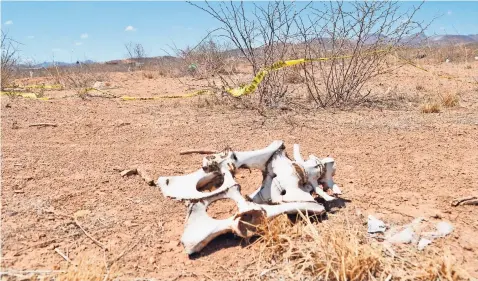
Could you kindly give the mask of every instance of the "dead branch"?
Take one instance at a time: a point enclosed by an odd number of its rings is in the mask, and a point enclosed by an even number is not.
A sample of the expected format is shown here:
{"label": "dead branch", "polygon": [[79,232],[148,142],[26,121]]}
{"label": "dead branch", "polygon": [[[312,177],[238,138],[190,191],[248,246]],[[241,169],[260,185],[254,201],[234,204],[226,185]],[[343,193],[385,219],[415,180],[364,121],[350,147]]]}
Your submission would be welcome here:
{"label": "dead branch", "polygon": [[218,152],[214,150],[200,149],[193,149],[189,150],[184,150],[179,153],[180,155],[195,154],[213,154],[218,153]]}
{"label": "dead branch", "polygon": [[469,196],[465,197],[456,199],[451,202],[451,205],[455,207],[461,205],[478,205],[478,198],[475,196]]}
{"label": "dead branch", "polygon": [[34,124],[30,124],[29,127],[49,127],[47,126],[56,127],[59,125],[52,123],[36,123]]}
{"label": "dead branch", "polygon": [[77,226],[82,230],[85,235],[89,238],[96,244],[100,247],[106,250],[108,249],[107,247],[97,240],[86,231],[81,225],[78,221],[77,218],[74,218],[74,221]]}
{"label": "dead branch", "polygon": [[75,266],[78,266],[72,262],[68,257],[57,248],[54,249],[56,253],[57,253],[66,261],[71,264]]}

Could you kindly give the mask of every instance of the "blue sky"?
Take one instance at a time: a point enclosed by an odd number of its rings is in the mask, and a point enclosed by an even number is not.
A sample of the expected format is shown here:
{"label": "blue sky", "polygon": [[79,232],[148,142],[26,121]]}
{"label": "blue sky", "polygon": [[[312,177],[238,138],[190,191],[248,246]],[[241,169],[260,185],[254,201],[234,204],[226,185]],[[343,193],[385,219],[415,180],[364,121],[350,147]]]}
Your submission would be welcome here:
{"label": "blue sky", "polygon": [[[138,2],[37,2],[1,1],[1,16],[2,30],[8,31],[10,36],[23,44],[20,48],[23,59],[29,59],[39,62],[55,60],[66,62],[89,59],[97,61],[104,61],[126,57],[124,44],[131,41],[141,43],[149,56],[165,55],[164,49],[171,50],[168,45],[175,45],[182,48],[188,45],[193,46],[211,30],[216,28],[220,25],[209,15],[185,2],[176,1]],[[425,3],[416,19],[428,21],[437,15],[442,15],[430,27],[426,34],[478,34],[478,2],[467,2],[436,1]],[[401,2],[405,9],[419,2]]]}

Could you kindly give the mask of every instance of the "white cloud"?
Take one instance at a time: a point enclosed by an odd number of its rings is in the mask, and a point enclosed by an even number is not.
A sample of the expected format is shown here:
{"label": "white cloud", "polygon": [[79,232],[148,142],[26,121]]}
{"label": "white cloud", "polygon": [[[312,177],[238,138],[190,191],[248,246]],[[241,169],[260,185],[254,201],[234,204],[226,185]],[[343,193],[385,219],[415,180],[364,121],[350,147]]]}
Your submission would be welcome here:
{"label": "white cloud", "polygon": [[451,15],[452,13],[451,9],[450,11],[449,9],[447,12],[448,15]]}
{"label": "white cloud", "polygon": [[82,42],[75,42],[75,44],[74,42],[75,46],[79,46],[83,44]]}
{"label": "white cloud", "polygon": [[13,25],[13,21],[11,20],[6,21],[4,24],[7,25]]}
{"label": "white cloud", "polygon": [[86,33],[82,33],[84,34],[81,34],[80,38],[83,39],[85,39],[89,37],[90,36]]}
{"label": "white cloud", "polygon": [[36,37],[32,35],[30,35],[26,37],[29,39],[33,39]]}
{"label": "white cloud", "polygon": [[131,26],[127,26],[124,31],[136,31],[136,27],[135,29],[134,27],[130,25]]}
{"label": "white cloud", "polygon": [[55,52],[62,52],[63,50],[59,48],[53,48],[52,51]]}

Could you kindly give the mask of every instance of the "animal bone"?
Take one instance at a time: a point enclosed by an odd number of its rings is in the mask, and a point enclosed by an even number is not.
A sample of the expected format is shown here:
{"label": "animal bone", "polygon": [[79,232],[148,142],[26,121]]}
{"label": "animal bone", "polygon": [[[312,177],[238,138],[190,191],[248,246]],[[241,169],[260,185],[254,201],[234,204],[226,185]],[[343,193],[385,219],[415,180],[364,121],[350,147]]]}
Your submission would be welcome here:
{"label": "animal bone", "polygon": [[[228,188],[237,184],[229,170],[221,169],[223,170],[206,173],[202,168],[193,173],[181,176],[161,177],[158,179],[157,184],[163,192],[164,196],[173,198],[186,200],[193,199],[200,199],[212,196],[222,192]],[[224,181],[219,188],[210,192],[202,192],[198,190],[217,179]]]}
{"label": "animal bone", "polygon": [[260,170],[265,171],[267,163],[273,154],[278,150],[285,147],[283,141],[276,140],[267,147],[263,149],[250,151],[233,151],[229,148],[222,152],[207,156],[203,158],[203,168],[207,170],[215,166],[233,166],[233,168],[255,168]]}
{"label": "animal bone", "polygon": [[[237,168],[243,167],[254,168],[265,170],[266,163],[270,159],[274,152],[283,147],[283,141],[275,141],[267,147],[263,149],[251,151],[235,152],[228,147],[222,152],[204,157],[203,160],[203,168],[191,174],[180,176],[164,177],[160,177],[157,184],[161,189],[165,196],[177,199],[200,199],[213,196],[224,191],[237,183],[234,179],[232,173]],[[204,187],[210,185],[214,180],[221,184],[216,190],[209,192],[200,192]]]}
{"label": "animal bone", "polygon": [[[264,220],[285,213],[297,213],[298,211],[316,214],[322,214],[325,210],[322,205],[315,203],[286,203],[278,205],[261,205],[246,201],[242,196],[239,190],[239,185],[235,185],[227,190],[214,196],[206,198],[190,205],[185,230],[181,239],[187,253],[192,254],[201,250],[211,241],[216,237],[225,233],[232,232],[243,238],[250,237],[256,233],[256,227]],[[213,202],[222,199],[232,199],[237,203],[238,213],[229,218],[220,220],[212,218],[207,214],[207,207]]]}
{"label": "animal bone", "polygon": [[267,173],[262,185],[262,186],[249,196],[253,202],[260,204],[264,204],[288,202],[315,202],[314,198],[310,195],[311,187],[305,184],[306,178],[306,173],[299,164],[294,167],[294,163],[285,155],[285,150],[278,150],[272,157],[267,167]]}
{"label": "animal bone", "polygon": [[308,184],[311,185],[316,193],[327,201],[331,201],[335,199],[335,198],[325,193],[323,189],[319,184],[326,188],[331,188],[334,192],[334,194],[342,194],[339,188],[333,181],[333,177],[335,173],[335,163],[334,159],[329,157],[322,159],[322,160],[313,155],[309,155],[309,159],[305,162],[300,153],[300,148],[298,144],[294,144],[293,153],[295,162],[303,167],[307,175],[308,179]]}

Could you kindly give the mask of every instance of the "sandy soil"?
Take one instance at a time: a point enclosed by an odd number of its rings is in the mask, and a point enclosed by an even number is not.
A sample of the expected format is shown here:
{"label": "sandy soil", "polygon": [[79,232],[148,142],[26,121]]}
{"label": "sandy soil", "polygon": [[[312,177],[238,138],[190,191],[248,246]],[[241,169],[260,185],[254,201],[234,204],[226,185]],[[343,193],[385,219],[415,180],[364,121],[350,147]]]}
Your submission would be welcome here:
{"label": "sandy soil", "polygon": [[[189,258],[179,243],[186,210],[184,203],[165,199],[157,188],[149,186],[138,176],[121,177],[117,170],[142,165],[155,179],[161,175],[178,175],[196,170],[203,159],[200,155],[178,155],[181,150],[189,148],[221,149],[228,145],[237,150],[260,149],[277,139],[284,140],[289,154],[294,143],[300,143],[303,154],[330,155],[338,161],[336,179],[349,202],[345,208],[358,208],[365,214],[376,214],[392,223],[406,223],[420,215],[431,221],[448,220],[457,228],[451,235],[430,249],[449,248],[464,268],[473,276],[478,277],[478,210],[476,206],[449,206],[454,198],[478,194],[478,86],[430,77],[427,73],[407,68],[377,83],[376,87],[384,92],[395,85],[390,96],[398,107],[382,106],[350,110],[284,111],[269,111],[262,115],[253,110],[234,109],[218,105],[206,105],[199,100],[130,101],[96,98],[84,100],[77,97],[47,101],[2,97],[1,117],[2,187],[2,269],[64,269],[68,263],[53,249],[58,248],[72,260],[96,259],[103,263],[105,253],[74,224],[71,215],[80,210],[89,210],[91,214],[80,217],[79,222],[93,236],[110,249],[105,256],[110,260],[127,251],[115,264],[126,277],[142,277],[179,280],[242,279],[257,275],[257,268],[250,264],[256,252],[247,243],[229,234],[215,240],[199,255]],[[110,74],[111,83],[118,88],[110,91],[116,95],[146,96],[175,93],[189,90],[174,79],[157,77],[146,79],[139,73]],[[461,106],[443,109],[439,114],[422,114],[418,105],[429,97],[446,92],[458,93]],[[261,179],[259,172],[246,172],[239,173],[238,178],[245,192],[254,191]],[[466,70],[463,65],[436,66],[437,70],[462,76],[476,73],[477,64]],[[56,127],[33,127],[29,125],[42,122],[58,124]],[[51,97],[67,96],[73,92],[46,92]],[[230,206],[219,206],[216,213],[231,212]]]}

